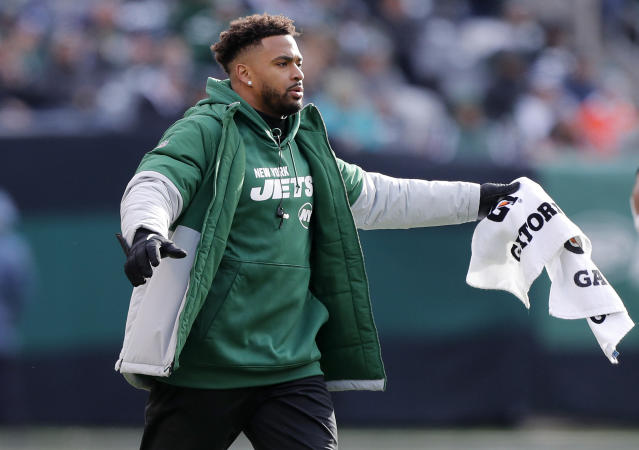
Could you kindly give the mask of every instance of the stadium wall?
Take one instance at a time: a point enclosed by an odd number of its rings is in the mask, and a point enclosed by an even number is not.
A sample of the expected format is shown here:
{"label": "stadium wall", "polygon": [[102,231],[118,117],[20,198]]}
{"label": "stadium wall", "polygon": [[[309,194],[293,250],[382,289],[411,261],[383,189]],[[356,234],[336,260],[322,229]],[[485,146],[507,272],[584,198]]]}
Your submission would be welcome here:
{"label": "stadium wall", "polygon": [[[473,289],[465,284],[473,224],[425,229],[370,231],[361,234],[373,299],[373,305],[389,379],[387,393],[338,393],[334,396],[338,420],[343,424],[429,425],[512,424],[531,415],[544,414],[622,421],[639,420],[639,407],[631,396],[639,369],[639,337],[635,329],[621,342],[621,365],[612,367],[598,347],[585,322],[554,319],[547,315],[548,280],[544,274],[532,287],[530,312],[511,294]],[[8,420],[15,423],[141,425],[145,393],[132,389],[113,370],[124,328],[130,288],[122,272],[123,256],[113,234],[118,231],[120,195],[143,153],[155,145],[153,136],[95,136],[78,138],[1,139],[0,186],[12,193],[23,214],[22,232],[30,242],[38,270],[35,294],[26,306],[21,325],[24,344],[12,381],[23,400]],[[631,316],[638,319],[639,263],[637,243],[627,205],[636,163],[588,164],[576,161],[539,168],[465,165],[435,165],[417,156],[361,153],[341,156],[367,169],[401,177],[478,181],[507,181],[523,175],[539,180],[563,209],[592,238],[595,248],[594,259],[625,301]]]}

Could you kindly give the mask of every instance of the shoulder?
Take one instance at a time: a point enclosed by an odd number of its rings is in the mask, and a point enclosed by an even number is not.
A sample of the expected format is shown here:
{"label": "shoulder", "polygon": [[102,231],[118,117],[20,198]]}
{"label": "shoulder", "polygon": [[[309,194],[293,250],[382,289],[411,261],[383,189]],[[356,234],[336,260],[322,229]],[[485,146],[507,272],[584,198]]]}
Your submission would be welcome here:
{"label": "shoulder", "polygon": [[185,141],[195,145],[199,143],[204,144],[209,144],[218,141],[221,136],[223,127],[222,122],[222,117],[209,105],[191,107],[183,117],[175,122],[167,129],[158,143],[158,147],[165,146],[174,141]]}
{"label": "shoulder", "polygon": [[182,126],[205,133],[217,133],[221,132],[223,119],[226,105],[215,105],[205,104],[195,106],[187,110],[183,118],[175,123]]}
{"label": "shoulder", "polygon": [[323,119],[319,110],[313,103],[309,103],[299,112],[300,116],[300,129],[308,131],[325,131],[325,125]]}

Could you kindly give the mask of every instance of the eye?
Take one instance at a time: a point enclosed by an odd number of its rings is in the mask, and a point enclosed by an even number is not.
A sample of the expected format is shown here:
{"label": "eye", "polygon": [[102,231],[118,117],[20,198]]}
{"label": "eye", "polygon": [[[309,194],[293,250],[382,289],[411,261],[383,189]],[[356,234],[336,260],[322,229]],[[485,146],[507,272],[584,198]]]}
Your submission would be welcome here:
{"label": "eye", "polygon": [[280,67],[285,67],[287,64],[287,62],[279,62],[275,64]]}

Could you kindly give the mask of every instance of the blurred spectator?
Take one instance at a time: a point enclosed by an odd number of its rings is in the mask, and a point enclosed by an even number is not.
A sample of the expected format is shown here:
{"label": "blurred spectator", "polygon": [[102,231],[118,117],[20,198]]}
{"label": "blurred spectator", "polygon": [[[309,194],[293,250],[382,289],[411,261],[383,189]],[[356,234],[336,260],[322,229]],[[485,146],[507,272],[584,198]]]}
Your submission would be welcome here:
{"label": "blurred spectator", "polygon": [[627,100],[630,96],[628,79],[618,72],[614,72],[607,75],[599,89],[591,91],[582,101],[576,115],[576,124],[579,134],[583,136],[587,144],[597,153],[608,156],[616,154],[620,148],[621,141],[628,136],[637,128],[639,116],[635,107],[631,102]]}
{"label": "blurred spectator", "polygon": [[496,54],[492,61],[493,69],[493,73],[484,97],[483,104],[487,116],[492,119],[499,120],[513,114],[516,101],[525,93],[527,87],[525,81],[525,77],[527,66],[526,62],[522,56],[515,52],[503,51]]}
{"label": "blurred spectator", "polygon": [[515,125],[521,137],[524,150],[535,159],[543,159],[549,157],[548,150],[552,151],[552,141],[555,136],[555,130],[568,128],[570,122],[575,113],[577,106],[573,100],[562,88],[562,78],[549,74],[540,72],[533,75],[530,81],[529,90],[520,97],[515,105],[514,114]]}
{"label": "blurred spectator", "polygon": [[490,131],[488,122],[481,105],[471,99],[460,102],[454,106],[454,116],[459,128],[456,141],[457,153],[458,160],[478,163],[491,160],[488,135]]}
{"label": "blurred spectator", "polygon": [[[305,60],[307,98],[320,104],[335,144],[353,151],[407,152],[421,154],[435,162],[483,160],[499,164],[557,158],[566,151],[613,158],[632,134],[637,135],[636,107],[639,66],[634,57],[639,40],[634,16],[638,5],[630,0],[604,0],[599,18],[610,49],[602,58],[581,49],[581,56],[575,50],[575,18],[571,8],[553,1],[505,0],[499,2],[416,0],[184,0],[110,0],[79,2],[27,0],[0,3],[0,135],[65,134],[116,132],[157,133],[204,94],[206,76],[225,77],[212,58],[209,47],[232,18],[257,12],[281,13],[294,18],[303,35],[299,41]],[[619,94],[602,75],[612,66],[631,88]]]}
{"label": "blurred spectator", "polygon": [[24,418],[23,402],[21,388],[21,381],[17,357],[21,347],[19,329],[20,315],[32,285],[33,268],[29,249],[25,241],[15,232],[14,228],[18,221],[18,213],[16,208],[8,194],[0,188],[0,424],[5,423],[11,418],[16,421]]}
{"label": "blurred spectator", "polygon": [[0,102],[0,130],[3,130],[5,134],[23,133],[31,128],[33,120],[31,110],[27,104],[17,98],[10,97]]}
{"label": "blurred spectator", "polygon": [[331,130],[332,139],[340,148],[351,151],[376,151],[383,147],[388,133],[384,133],[382,120],[366,94],[361,83],[359,74],[351,69],[334,70],[325,76],[323,93],[315,95],[315,100],[324,118],[327,129]]}
{"label": "blurred spectator", "polygon": [[412,62],[414,56],[414,42],[418,35],[426,20],[432,12],[433,8],[433,2],[428,0],[380,0],[375,12],[384,28],[385,33],[392,39],[395,51],[395,60],[398,66],[406,75],[411,82],[417,82],[418,76],[413,72],[414,68]]}
{"label": "blurred spectator", "polygon": [[574,69],[565,79],[565,87],[570,95],[572,95],[577,101],[582,102],[591,94],[596,90],[596,83],[593,65],[591,61],[584,57],[578,57],[575,64]]}

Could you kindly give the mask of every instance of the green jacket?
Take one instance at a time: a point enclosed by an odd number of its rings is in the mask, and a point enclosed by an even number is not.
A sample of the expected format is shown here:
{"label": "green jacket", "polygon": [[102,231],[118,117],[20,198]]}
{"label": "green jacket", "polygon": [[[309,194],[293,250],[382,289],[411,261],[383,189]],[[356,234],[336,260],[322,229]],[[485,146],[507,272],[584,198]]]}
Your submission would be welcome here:
{"label": "green jacket", "polygon": [[[256,116],[255,123],[264,123],[264,133],[271,133],[258,114],[230,89],[228,82],[209,79],[207,91],[211,97],[200,102],[167,131],[156,148],[145,156],[138,170],[138,176],[148,172],[159,173],[178,189],[183,207],[172,225],[172,239],[190,253],[184,260],[164,260],[147,283],[134,289],[129,310],[123,347],[116,367],[133,385],[148,388],[148,379],[142,375],[166,377],[180,367],[180,356],[193,325],[206,300],[222,259],[244,181],[246,150],[234,118],[237,113]],[[329,318],[319,331],[315,340],[321,353],[320,365],[331,390],[361,389],[383,390],[385,385],[385,377],[377,334],[372,315],[366,274],[357,232],[350,208],[362,190],[362,170],[337,159],[331,150],[321,116],[313,105],[308,105],[290,120],[297,147],[307,160],[313,179],[313,215],[310,292],[327,308]],[[184,128],[199,128],[200,133],[190,133],[179,147],[170,145],[171,139]]]}

